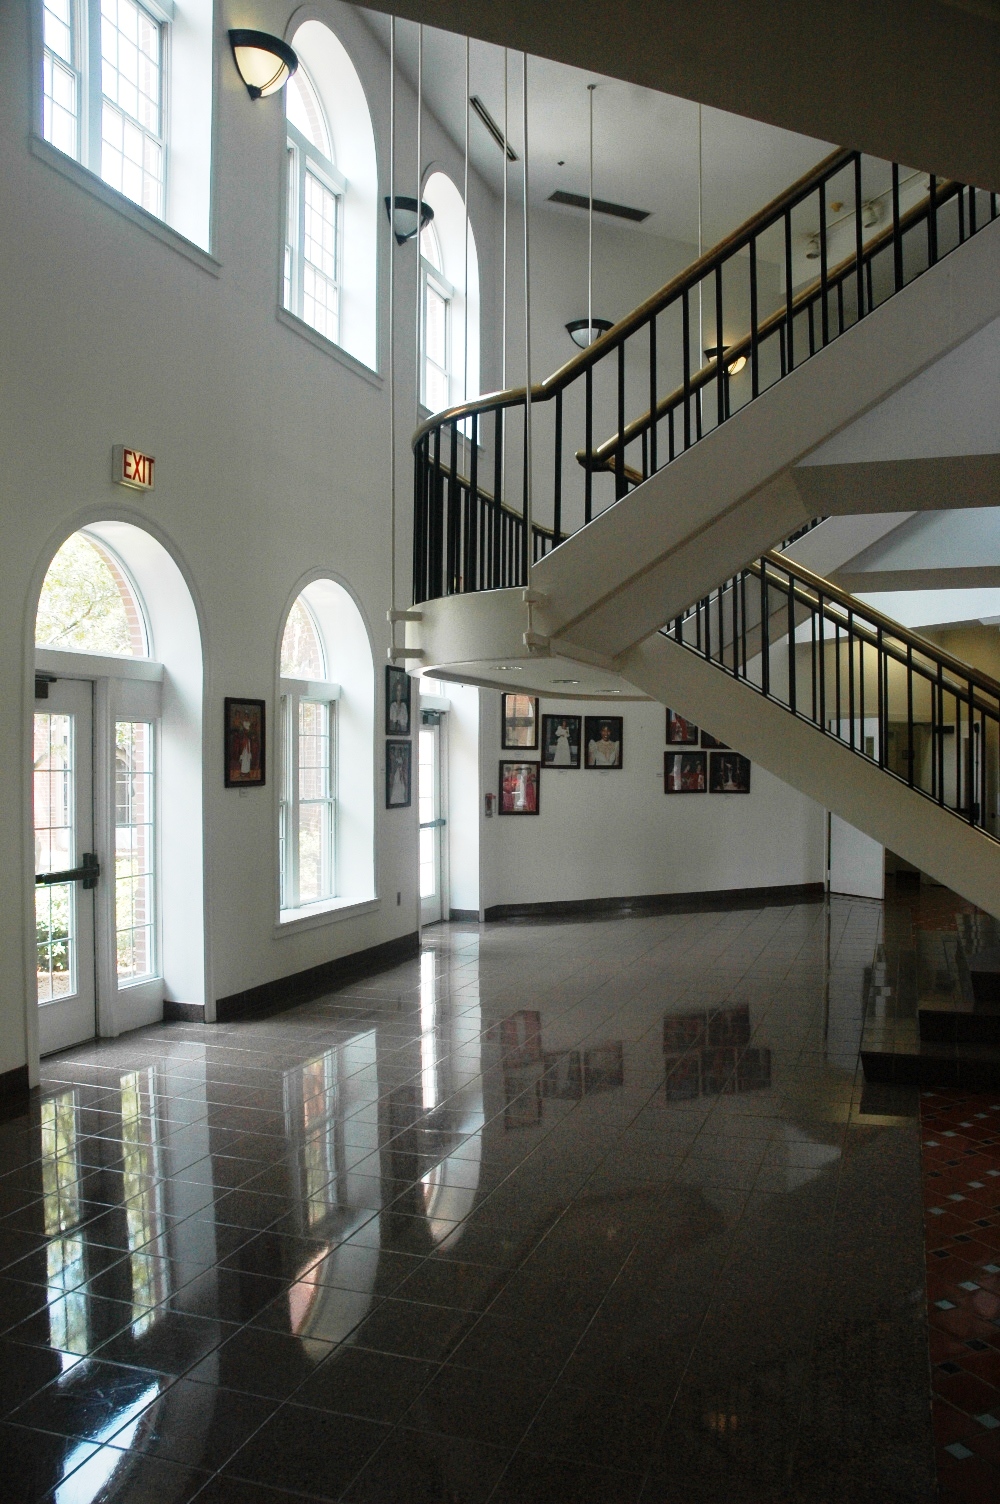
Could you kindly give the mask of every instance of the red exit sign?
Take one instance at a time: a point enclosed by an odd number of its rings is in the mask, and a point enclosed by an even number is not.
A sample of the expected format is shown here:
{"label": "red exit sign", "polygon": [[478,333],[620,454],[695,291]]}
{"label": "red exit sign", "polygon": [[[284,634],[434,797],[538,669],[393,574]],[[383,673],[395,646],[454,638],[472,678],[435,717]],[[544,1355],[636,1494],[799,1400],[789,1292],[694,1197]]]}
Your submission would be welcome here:
{"label": "red exit sign", "polygon": [[152,490],[154,485],[154,457],[140,452],[130,447],[118,445],[113,449],[113,478],[116,483],[135,489],[144,490]]}

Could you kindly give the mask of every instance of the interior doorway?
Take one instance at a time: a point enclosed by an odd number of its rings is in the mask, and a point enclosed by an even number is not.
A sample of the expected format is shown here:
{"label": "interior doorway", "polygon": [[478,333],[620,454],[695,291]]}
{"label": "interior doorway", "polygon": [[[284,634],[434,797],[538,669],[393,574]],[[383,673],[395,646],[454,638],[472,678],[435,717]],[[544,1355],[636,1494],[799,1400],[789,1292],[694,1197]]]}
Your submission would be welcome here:
{"label": "interior doorway", "polygon": [[444,713],[436,710],[422,710],[418,741],[419,867],[421,924],[439,923],[447,914],[445,861],[447,820],[445,808],[442,742],[444,731]]}

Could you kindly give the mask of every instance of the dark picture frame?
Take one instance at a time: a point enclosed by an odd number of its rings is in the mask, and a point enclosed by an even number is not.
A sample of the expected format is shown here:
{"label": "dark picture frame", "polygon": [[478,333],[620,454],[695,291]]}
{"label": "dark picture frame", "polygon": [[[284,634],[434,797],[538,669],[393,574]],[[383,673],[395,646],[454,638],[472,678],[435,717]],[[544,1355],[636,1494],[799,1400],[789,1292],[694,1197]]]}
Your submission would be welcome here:
{"label": "dark picture frame", "polygon": [[535,761],[501,760],[499,766],[499,816],[538,816],[540,801],[540,763]]}
{"label": "dark picture frame", "polygon": [[412,681],[406,670],[394,665],[385,665],[385,736],[398,738],[412,735]]}
{"label": "dark picture frame", "polygon": [[561,769],[579,769],[581,765],[582,739],[582,718],[578,715],[560,715],[544,714],[542,718],[541,765],[546,768]]}
{"label": "dark picture frame", "polygon": [[670,708],[666,708],[666,718],[665,739],[667,744],[671,746],[697,746],[699,737],[699,727],[694,723]]}
{"label": "dark picture frame", "polygon": [[749,759],[740,754],[728,750],[724,752],[713,751],[709,755],[709,792],[713,794],[749,794],[751,782],[751,764]]}
{"label": "dark picture frame", "polygon": [[385,809],[409,808],[412,801],[412,744],[409,740],[394,739],[385,741]]}
{"label": "dark picture frame", "polygon": [[700,751],[677,752],[668,749],[664,754],[664,793],[668,795],[690,793],[706,793],[708,785],[707,764],[707,753]]}
{"label": "dark picture frame", "polygon": [[623,765],[623,716],[588,716],[584,718],[584,765],[589,770],[620,770]]}
{"label": "dark picture frame", "polygon": [[227,696],[224,700],[224,766],[225,788],[263,787],[266,782],[266,723],[265,700]]}
{"label": "dark picture frame", "polygon": [[539,697],[513,693],[503,693],[501,699],[501,750],[538,751],[539,711]]}
{"label": "dark picture frame", "polygon": [[728,744],[725,743],[704,730],[701,730],[701,748],[706,749],[731,750]]}

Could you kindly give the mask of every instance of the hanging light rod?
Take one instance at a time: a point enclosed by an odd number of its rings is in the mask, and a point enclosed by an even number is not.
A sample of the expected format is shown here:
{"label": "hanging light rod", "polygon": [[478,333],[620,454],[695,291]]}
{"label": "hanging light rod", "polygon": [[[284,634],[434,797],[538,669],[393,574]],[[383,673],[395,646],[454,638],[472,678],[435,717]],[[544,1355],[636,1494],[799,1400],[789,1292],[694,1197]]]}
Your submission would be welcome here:
{"label": "hanging light rod", "polygon": [[298,67],[298,58],[294,50],[280,38],[260,31],[244,29],[231,29],[228,33],[235,64],[252,100],[269,96],[279,91]]}
{"label": "hanging light rod", "polygon": [[[748,360],[745,355],[740,355],[730,364],[726,368],[728,376],[738,375],[745,367]],[[704,354],[708,360],[719,360],[720,350],[718,346],[705,348]],[[723,344],[721,351],[723,358],[730,347]]]}
{"label": "hanging light rod", "polygon": [[384,201],[387,215],[395,235],[397,243],[401,246],[416,237],[419,230],[423,230],[434,218],[434,211],[430,204],[421,199],[420,206],[420,222],[418,228],[417,217],[418,203],[413,196],[396,195],[394,199],[387,194]]}
{"label": "hanging light rod", "polygon": [[505,140],[504,134],[486,106],[478,96],[470,95],[469,100],[472,107],[499,148],[506,151],[508,161],[515,162],[519,159],[509,141]]}
{"label": "hanging light rod", "polygon": [[613,327],[612,321],[597,317],[572,320],[565,325],[566,329],[573,341],[581,348],[587,348],[601,336]]}

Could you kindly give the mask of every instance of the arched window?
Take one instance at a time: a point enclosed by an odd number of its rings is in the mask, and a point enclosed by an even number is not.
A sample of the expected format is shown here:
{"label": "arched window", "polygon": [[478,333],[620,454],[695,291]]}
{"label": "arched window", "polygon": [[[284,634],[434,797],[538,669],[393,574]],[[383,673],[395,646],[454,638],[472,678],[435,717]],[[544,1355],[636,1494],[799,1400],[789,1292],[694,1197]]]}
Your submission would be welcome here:
{"label": "arched window", "polygon": [[422,350],[421,401],[429,413],[438,411],[479,395],[480,318],[478,258],[474,234],[467,218],[464,202],[453,181],[441,172],[430,175],[422,195],[434,210],[434,218],[420,234]]}
{"label": "arched window", "polygon": [[138,597],[121,564],[108,549],[82,531],[70,536],[53,558],[44,581],[38,605],[35,640],[39,646],[80,650],[106,655],[149,656],[148,632]]}
{"label": "arched window", "polygon": [[377,255],[377,167],[373,129],[364,91],[353,63],[337,37],[320,21],[306,21],[291,40],[301,64],[286,86],[287,186],[283,297],[285,309],[374,370],[377,357],[376,303]]}
{"label": "arched window", "polygon": [[280,649],[281,767],[279,802],[279,906],[283,923],[310,913],[374,897],[373,757],[374,674],[368,636],[356,606],[344,588],[326,578],[309,584],[290,607],[283,630]]}

